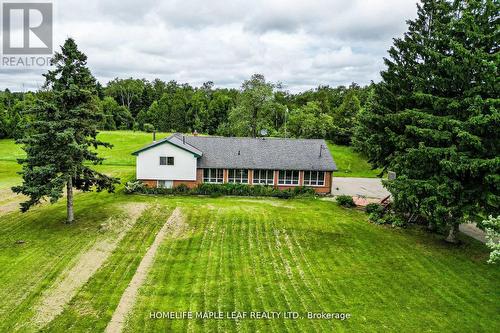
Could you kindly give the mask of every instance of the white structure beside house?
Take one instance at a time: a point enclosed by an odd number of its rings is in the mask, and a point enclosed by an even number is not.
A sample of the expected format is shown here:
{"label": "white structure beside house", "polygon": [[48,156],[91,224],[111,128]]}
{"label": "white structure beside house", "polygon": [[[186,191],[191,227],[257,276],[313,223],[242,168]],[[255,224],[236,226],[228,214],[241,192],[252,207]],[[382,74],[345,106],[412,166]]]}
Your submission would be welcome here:
{"label": "white structure beside house", "polygon": [[[162,145],[158,145],[142,152],[143,153],[137,155],[136,164],[136,171],[137,179],[171,180],[179,180],[194,181],[196,180],[197,158],[194,154],[171,144],[164,144]],[[160,156],[166,158],[160,160]]]}

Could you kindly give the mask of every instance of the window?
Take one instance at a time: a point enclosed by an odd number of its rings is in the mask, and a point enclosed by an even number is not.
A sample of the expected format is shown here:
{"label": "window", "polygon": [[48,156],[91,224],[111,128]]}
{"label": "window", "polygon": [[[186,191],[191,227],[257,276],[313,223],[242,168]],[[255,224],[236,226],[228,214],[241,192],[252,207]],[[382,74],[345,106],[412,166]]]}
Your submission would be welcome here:
{"label": "window", "polygon": [[278,184],[283,185],[298,185],[299,183],[299,171],[295,170],[280,170],[279,173]]}
{"label": "window", "polygon": [[172,157],[160,156],[160,165],[174,165],[174,157]]}
{"label": "window", "polygon": [[253,170],[253,184],[272,185],[274,184],[274,170]]}
{"label": "window", "polygon": [[307,186],[324,186],[325,184],[325,172],[319,171],[305,171],[304,174],[304,185]]}
{"label": "window", "polygon": [[246,169],[229,169],[228,172],[228,182],[231,183],[248,183],[248,170]]}
{"label": "window", "polygon": [[158,180],[157,183],[157,187],[160,188],[172,188],[173,186],[173,181],[171,180]]}
{"label": "window", "polygon": [[204,169],[203,172],[203,182],[208,183],[223,183],[223,169]]}

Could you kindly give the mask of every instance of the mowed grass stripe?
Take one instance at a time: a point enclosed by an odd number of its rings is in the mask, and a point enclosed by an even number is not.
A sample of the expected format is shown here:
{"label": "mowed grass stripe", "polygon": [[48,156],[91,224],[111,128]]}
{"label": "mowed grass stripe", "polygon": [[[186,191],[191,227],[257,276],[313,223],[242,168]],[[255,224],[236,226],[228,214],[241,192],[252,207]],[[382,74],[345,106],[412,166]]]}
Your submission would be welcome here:
{"label": "mowed grass stripe", "polygon": [[[241,219],[237,225],[235,222],[235,226],[238,226],[238,231],[235,235],[234,241],[238,244],[235,255],[241,263],[242,267],[240,271],[239,278],[241,282],[241,286],[239,290],[238,296],[235,301],[238,305],[236,310],[248,312],[263,308],[262,304],[258,304],[263,300],[258,297],[254,297],[255,293],[258,293],[259,283],[255,280],[255,276],[253,272],[254,267],[252,264],[252,259],[254,254],[249,251],[247,240],[251,238],[252,219]],[[253,320],[238,320],[236,323],[239,331],[256,332],[256,327]]]}
{"label": "mowed grass stripe", "polygon": [[[405,254],[394,257],[389,257],[387,262],[383,265],[394,266],[396,260],[397,261],[404,264],[404,269],[407,273],[401,283],[394,284],[394,287],[390,290],[391,298],[400,307],[419,311],[427,306],[432,306],[426,298],[420,296],[422,307],[417,307],[413,306],[410,308],[407,304],[412,300],[418,299],[419,295],[417,291],[420,291],[420,295],[427,293],[434,293],[439,296],[438,300],[446,300],[451,304],[459,306],[464,315],[474,309],[475,297],[467,298],[466,290],[470,287],[465,283],[463,279],[453,267],[444,263],[439,252],[432,257],[425,255],[418,257],[413,249],[401,246],[400,243],[395,243],[393,247],[395,252]],[[444,243],[430,239],[426,242],[428,246],[434,246],[443,247]],[[451,285],[447,288],[443,285],[443,288],[435,288],[446,281]],[[407,261],[417,263],[412,266],[406,264]],[[388,297],[384,294],[388,290],[381,289],[385,292],[379,297]],[[429,318],[430,321],[436,321],[436,318]],[[381,276],[378,280],[384,280]],[[419,276],[419,279],[414,277]]]}
{"label": "mowed grass stripe", "polygon": [[[262,223],[263,222],[254,218],[251,221],[252,225],[247,238],[249,254],[252,259],[253,275],[256,287],[256,291],[261,307],[253,309],[255,311],[265,311],[278,310],[278,301],[274,284],[275,280],[271,279],[269,271],[263,263],[267,261],[267,259],[263,254],[264,247],[261,238],[260,228]],[[263,321],[263,329],[271,328],[273,331],[279,327],[275,320],[270,321]],[[287,327],[283,327],[282,330],[287,331]]]}
{"label": "mowed grass stripe", "polygon": [[312,284],[311,281],[315,281],[314,276],[310,276],[308,271],[306,269],[308,264],[300,250],[296,248],[295,244],[291,240],[290,233],[285,229],[281,229],[280,233],[282,246],[289,254],[292,262],[292,266],[297,276],[295,278],[303,284],[302,288],[307,292],[303,293],[308,297],[311,304],[308,307],[308,309],[318,311],[326,308],[325,304],[324,304],[322,299],[319,298],[317,294],[322,292],[320,289],[316,289]]}
{"label": "mowed grass stripe", "polygon": [[[195,282],[192,284],[190,295],[189,309],[193,311],[204,311],[207,307],[205,299],[204,287],[206,281],[205,277],[206,271],[210,258],[210,251],[206,251],[210,244],[210,240],[217,218],[212,208],[206,206],[207,214],[209,216],[191,215],[188,219],[189,224],[195,227],[198,233],[202,233],[202,237],[198,247],[195,248],[196,262],[194,273]],[[188,320],[188,331],[194,332],[202,327],[200,320]],[[197,213],[201,211],[194,211]]]}
{"label": "mowed grass stripe", "polygon": [[[206,265],[204,269],[202,288],[200,292],[202,296],[204,306],[197,311],[217,311],[217,289],[219,285],[219,281],[217,281],[218,260],[217,249],[217,239],[219,235],[218,230],[219,221],[212,211],[204,212],[210,216],[208,218],[213,221],[209,226],[209,236],[205,247],[203,250],[207,252],[207,258]],[[214,322],[207,320],[198,320],[204,331],[205,330],[214,329]],[[205,214],[203,216],[199,218],[205,218]],[[195,223],[200,223],[200,221],[196,221]]]}
{"label": "mowed grass stripe", "polygon": [[[311,308],[301,291],[301,287],[296,279],[295,279],[291,265],[289,261],[290,253],[284,253],[286,252],[282,244],[280,237],[280,231],[275,227],[274,223],[270,221],[269,223],[271,227],[272,236],[275,243],[274,247],[276,251],[273,254],[281,267],[284,286],[288,286],[291,294],[290,298],[294,304],[289,309],[292,311],[302,312]],[[313,321],[311,327],[316,332],[318,332],[317,322]],[[303,326],[299,323],[300,327]]]}
{"label": "mowed grass stripe", "polygon": [[[262,254],[260,258],[261,266],[266,273],[269,282],[267,286],[266,291],[274,295],[275,303],[270,306],[266,311],[291,311],[295,310],[288,299],[288,295],[284,291],[285,286],[280,276],[282,274],[280,270],[277,270],[277,264],[273,256],[272,245],[270,241],[268,225],[269,223],[266,212],[261,212],[257,221],[259,226],[258,231],[258,236],[259,242],[257,246],[262,250]],[[277,327],[283,327],[282,329],[290,332],[294,332],[298,330],[298,322],[282,319],[277,319],[272,321],[278,323]]]}
{"label": "mowed grass stripe", "polygon": [[[278,287],[280,291],[282,301],[279,305],[279,311],[294,311],[301,310],[296,308],[294,302],[300,302],[300,299],[294,298],[292,288],[289,289],[285,288],[289,286],[285,271],[283,272],[282,262],[280,263],[279,255],[275,253],[276,251],[275,246],[275,242],[272,225],[268,219],[262,219],[262,225],[263,229],[262,232],[264,236],[265,246],[267,257],[271,265],[268,271],[272,272],[276,282],[272,287]],[[282,319],[282,321],[287,327],[289,329],[302,331],[299,327],[297,321],[287,320]]]}
{"label": "mowed grass stripe", "polygon": [[[234,242],[232,246],[228,246],[229,258],[229,263],[228,268],[230,275],[230,281],[232,289],[231,296],[231,304],[229,304],[228,311],[243,311],[247,308],[248,300],[243,297],[245,282],[246,269],[242,255],[239,249],[239,243],[238,239],[242,228],[246,221],[232,213],[227,220],[230,232],[228,235],[228,242]],[[239,332],[243,331],[240,320],[234,320],[234,329]]]}
{"label": "mowed grass stripe", "polygon": [[[316,309],[317,305],[311,297],[310,298],[312,290],[308,290],[306,285],[297,272],[300,268],[299,264],[295,259],[292,253],[285,243],[284,236],[284,230],[279,229],[276,225],[284,224],[279,220],[271,222],[275,239],[277,252],[284,269],[285,274],[288,279],[288,284],[291,285],[295,295],[294,299],[300,302],[300,307],[293,311],[301,312],[310,311]],[[320,321],[312,321],[312,327],[317,332],[321,331]]]}
{"label": "mowed grass stripe", "polygon": [[[168,301],[173,304],[173,309],[181,311],[190,307],[192,290],[196,277],[193,273],[196,269],[197,260],[196,253],[192,248],[198,248],[196,244],[200,240],[194,237],[195,233],[194,228],[190,227],[185,231],[180,239],[170,238],[165,245],[170,247],[168,255],[165,259],[168,260],[165,264],[163,269],[169,272],[169,280],[166,282],[171,292],[165,295],[166,298],[172,298]],[[189,324],[187,320],[176,320],[173,324],[172,328],[176,331],[186,331]],[[189,215],[186,219],[186,221],[190,220]],[[160,249],[160,251],[165,252],[165,249]],[[155,279],[154,283],[160,282]]]}
{"label": "mowed grass stripe", "polygon": [[[343,288],[338,288],[338,284],[332,282],[330,278],[323,277],[317,272],[320,270],[326,271],[329,267],[319,267],[312,263],[312,260],[307,257],[307,253],[303,247],[296,232],[292,230],[289,235],[291,242],[299,254],[303,263],[305,278],[309,278],[315,285],[310,287],[312,289],[320,307],[316,306],[307,311],[311,311],[315,310],[319,312],[323,311],[328,312],[332,312],[347,311],[343,304],[343,300],[345,297],[345,293]],[[330,322],[326,321],[321,324],[328,331],[332,330],[334,325]],[[342,332],[346,331],[344,325],[335,325],[335,332]]]}
{"label": "mowed grass stripe", "polygon": [[[474,319],[468,319],[468,313],[472,313],[477,306],[478,300],[481,296],[479,292],[473,295],[467,292],[471,285],[467,283],[463,276],[460,276],[458,271],[451,266],[444,263],[443,258],[435,257],[429,257],[425,256],[419,260],[424,270],[415,270],[415,273],[420,272],[421,280],[415,283],[415,287],[420,289],[417,284],[424,282],[430,292],[438,296],[434,305],[425,300],[426,306],[432,306],[443,307],[442,302],[446,302],[449,306],[458,306],[462,314],[472,328],[478,324]],[[478,276],[474,285],[481,284],[482,277]]]}
{"label": "mowed grass stripe", "polygon": [[[175,307],[177,309],[183,309],[190,308],[192,298],[192,289],[195,284],[197,278],[195,274],[198,258],[196,254],[192,249],[195,248],[199,248],[200,239],[195,236],[194,228],[190,227],[185,231],[182,237],[182,241],[178,240],[169,239],[167,243],[176,243],[179,245],[178,250],[179,255],[174,252],[171,253],[171,260],[175,262],[175,266],[176,268],[172,275],[172,279],[176,276],[182,287],[181,290],[181,297],[178,297]],[[183,320],[179,322],[180,331],[187,331],[189,326],[189,321]],[[189,214],[185,220],[190,220]],[[168,270],[170,267],[166,266],[164,270]]]}
{"label": "mowed grass stripe", "polygon": [[[225,214],[220,217],[218,225],[219,235],[217,245],[218,260],[216,280],[221,284],[215,288],[219,289],[216,291],[217,297],[217,311],[224,312],[234,309],[234,306],[232,294],[234,292],[233,287],[234,285],[232,279],[230,267],[231,265],[230,250],[225,239],[230,239],[231,224],[227,220],[228,216]],[[227,320],[217,320],[217,328],[219,332],[225,331],[234,330],[234,322]]]}
{"label": "mowed grass stripe", "polygon": [[[293,263],[292,266],[296,272],[296,280],[303,284],[302,294],[310,301],[307,307],[308,311],[320,312],[328,308],[324,302],[318,296],[321,292],[321,288],[317,289],[312,285],[312,281],[315,281],[314,276],[310,276],[307,270],[307,264],[300,252],[293,243],[286,229],[282,229],[280,233],[282,237],[282,243],[287,250]],[[323,321],[316,322],[321,329],[322,332],[329,329],[328,322]]]}
{"label": "mowed grass stripe", "polygon": [[[210,226],[210,235],[206,250],[208,252],[206,270],[204,275],[203,290],[202,290],[204,301],[204,308],[199,311],[217,311],[217,289],[220,284],[217,278],[218,261],[217,250],[217,239],[219,234],[218,231],[220,221],[218,221],[216,216],[213,216],[214,222]],[[204,330],[216,329],[216,322],[209,320],[201,320],[202,325]]]}

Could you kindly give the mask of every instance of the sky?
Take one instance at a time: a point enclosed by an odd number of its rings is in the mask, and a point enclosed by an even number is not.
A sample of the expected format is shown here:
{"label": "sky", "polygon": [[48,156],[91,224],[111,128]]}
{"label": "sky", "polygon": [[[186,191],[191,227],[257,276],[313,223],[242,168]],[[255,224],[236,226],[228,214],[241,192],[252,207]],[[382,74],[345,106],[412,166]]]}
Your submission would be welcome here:
{"label": "sky", "polygon": [[[104,84],[116,77],[173,80],[198,86],[207,81],[213,81],[216,87],[237,88],[254,73],[263,74],[269,81],[282,83],[287,91],[298,92],[314,88],[320,85],[339,86],[355,82],[361,85],[380,80],[380,71],[384,68],[383,59],[394,38],[402,36],[406,29],[406,20],[416,17],[416,0],[220,0],[54,0],[54,45],[57,49],[68,36],[74,38],[82,51],[88,56],[88,64],[95,77]],[[42,75],[48,68],[8,69],[0,66],[0,89],[8,88],[16,91],[38,89],[44,82]]]}

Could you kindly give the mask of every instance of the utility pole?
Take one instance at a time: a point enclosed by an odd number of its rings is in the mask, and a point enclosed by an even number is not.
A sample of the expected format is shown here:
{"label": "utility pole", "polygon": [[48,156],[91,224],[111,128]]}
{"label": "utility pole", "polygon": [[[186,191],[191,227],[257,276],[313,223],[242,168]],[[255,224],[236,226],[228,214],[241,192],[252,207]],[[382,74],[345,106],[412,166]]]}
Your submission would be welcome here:
{"label": "utility pole", "polygon": [[288,107],[286,107],[285,112],[284,126],[285,128],[285,138],[287,138],[287,119]]}

